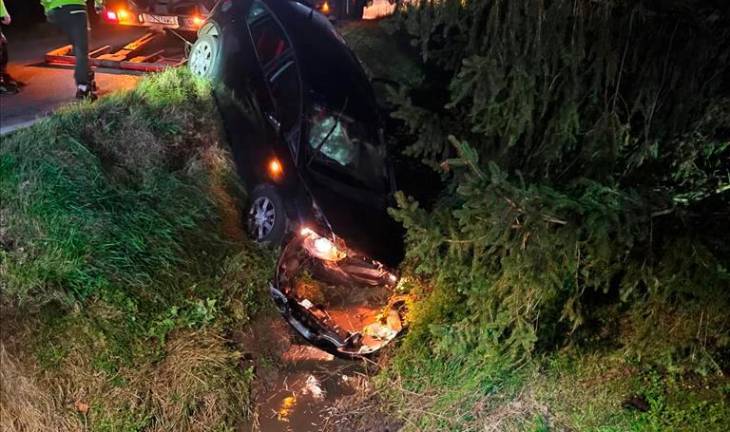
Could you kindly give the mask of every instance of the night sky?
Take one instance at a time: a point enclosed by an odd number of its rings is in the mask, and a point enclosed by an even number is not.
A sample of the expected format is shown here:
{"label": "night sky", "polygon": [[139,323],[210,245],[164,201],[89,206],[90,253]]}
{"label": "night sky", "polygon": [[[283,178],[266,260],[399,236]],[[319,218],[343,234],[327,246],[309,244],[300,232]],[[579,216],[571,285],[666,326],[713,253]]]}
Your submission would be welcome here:
{"label": "night sky", "polygon": [[[13,20],[11,26],[31,25],[32,24],[44,22],[45,18],[44,12],[39,0],[3,0]],[[86,0],[89,7],[93,8],[92,4],[93,0]],[[93,13],[89,15],[92,21],[97,17]]]}

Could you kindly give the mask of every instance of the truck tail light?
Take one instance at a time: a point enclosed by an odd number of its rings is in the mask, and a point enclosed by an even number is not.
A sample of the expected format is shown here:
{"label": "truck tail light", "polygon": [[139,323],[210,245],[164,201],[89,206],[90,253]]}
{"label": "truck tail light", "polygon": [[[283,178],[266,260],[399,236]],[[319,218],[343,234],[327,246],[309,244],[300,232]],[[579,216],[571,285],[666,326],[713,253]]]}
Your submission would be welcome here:
{"label": "truck tail light", "polygon": [[106,10],[104,17],[107,22],[114,23],[118,23],[119,20],[117,15],[115,11],[111,10]]}

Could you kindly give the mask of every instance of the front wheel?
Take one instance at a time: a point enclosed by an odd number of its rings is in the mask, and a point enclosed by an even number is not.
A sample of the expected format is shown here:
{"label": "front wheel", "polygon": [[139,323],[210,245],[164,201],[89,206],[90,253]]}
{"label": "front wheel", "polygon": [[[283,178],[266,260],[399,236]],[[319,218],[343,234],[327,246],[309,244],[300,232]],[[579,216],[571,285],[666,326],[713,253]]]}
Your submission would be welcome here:
{"label": "front wheel", "polygon": [[198,37],[192,46],[188,62],[188,66],[191,72],[195,75],[214,81],[219,78],[222,58],[220,54],[220,40],[216,26],[209,22],[199,33]]}
{"label": "front wheel", "polygon": [[262,185],[255,188],[251,195],[251,202],[248,213],[247,222],[248,232],[252,239],[261,244],[266,245],[277,246],[282,243],[285,235],[288,224],[288,219],[283,201],[279,193],[273,186],[267,185]]}

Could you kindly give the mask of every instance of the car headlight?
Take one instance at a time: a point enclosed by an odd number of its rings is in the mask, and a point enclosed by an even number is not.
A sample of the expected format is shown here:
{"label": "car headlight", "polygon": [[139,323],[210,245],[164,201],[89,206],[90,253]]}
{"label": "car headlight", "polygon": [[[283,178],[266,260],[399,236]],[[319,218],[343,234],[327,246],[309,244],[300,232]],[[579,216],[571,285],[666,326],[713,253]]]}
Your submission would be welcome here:
{"label": "car headlight", "polygon": [[345,258],[347,255],[346,247],[343,241],[336,238],[334,240],[321,236],[311,229],[307,227],[303,227],[300,231],[300,235],[304,238],[303,243],[304,248],[313,256],[320,259],[328,261],[339,261]]}

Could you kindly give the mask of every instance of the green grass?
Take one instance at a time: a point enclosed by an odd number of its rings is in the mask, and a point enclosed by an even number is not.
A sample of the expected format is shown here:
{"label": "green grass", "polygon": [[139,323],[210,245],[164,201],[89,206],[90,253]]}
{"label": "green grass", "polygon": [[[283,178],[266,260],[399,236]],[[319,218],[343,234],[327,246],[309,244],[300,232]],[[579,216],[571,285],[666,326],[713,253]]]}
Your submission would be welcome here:
{"label": "green grass", "polygon": [[[272,257],[247,242],[241,230],[240,206],[245,198],[227,153],[209,86],[195,79],[182,69],[145,78],[134,91],[114,94],[95,103],[72,104],[30,128],[2,138],[0,149],[0,264],[3,337],[0,341],[10,364],[18,366],[4,374],[0,407],[3,430],[20,430],[40,425],[47,430],[82,424],[93,430],[186,430],[197,424],[216,431],[232,427],[247,413],[251,371],[240,368],[240,356],[224,338],[228,328],[246,324],[262,305],[266,284],[272,270]],[[13,393],[4,389],[22,386],[27,390]]]}
{"label": "green grass", "polygon": [[[22,302],[29,298],[56,296],[63,292],[77,299],[99,294],[114,297],[118,292],[108,287],[122,285],[131,290],[146,286],[160,275],[176,279],[196,276],[201,270],[186,248],[203,242],[203,250],[214,250],[221,241],[213,230],[206,232],[198,229],[204,224],[215,223],[215,210],[205,189],[205,182],[212,180],[201,163],[205,152],[219,149],[215,111],[203,85],[171,73],[145,82],[135,92],[118,94],[94,104],[74,105],[34,127],[3,140],[2,155],[2,199],[5,205],[8,235],[17,246],[10,253],[9,283],[4,293]],[[206,136],[196,131],[212,129]]]}
{"label": "green grass", "polygon": [[[635,362],[627,361],[616,352],[575,351],[552,355],[542,362],[542,369],[527,382],[536,399],[550,408],[553,424],[565,428],[589,431],[661,431],[665,430],[688,431],[724,431],[730,421],[730,411],[727,400],[727,387],[729,382],[726,377],[714,376],[707,377],[671,374],[658,368]],[[625,406],[628,399],[639,399],[645,403],[645,411]]]}
{"label": "green grass", "polygon": [[[378,394],[393,414],[403,422],[405,431],[477,431],[488,430],[511,431],[560,431],[565,430],[607,432],[671,431],[723,432],[730,423],[730,380],[721,373],[703,375],[683,369],[669,368],[660,356],[642,358],[632,355],[621,342],[634,339],[630,331],[588,341],[579,341],[560,349],[545,349],[526,359],[516,361],[502,353],[483,349],[460,352],[440,350],[438,345],[444,337],[459,337],[460,328],[447,324],[464,314],[456,291],[447,286],[432,286],[429,280],[415,278],[407,274],[411,293],[417,297],[409,312],[410,328],[403,340],[384,358],[382,371],[375,379]],[[626,402],[637,400],[646,405],[637,409]]]}
{"label": "green grass", "polygon": [[[723,432],[730,423],[730,379],[719,373],[705,375],[667,367],[660,358],[640,358],[630,355],[615,337],[570,345],[560,350],[544,350],[531,358],[516,361],[502,353],[489,351],[445,352],[438,349],[439,338],[458,337],[459,328],[451,328],[448,335],[443,335],[443,326],[456,316],[461,316],[458,293],[444,286],[431,287],[427,281],[408,276],[412,292],[419,299],[411,305],[409,331],[397,347],[393,348],[383,363],[383,370],[376,378],[378,393],[394,415],[403,421],[405,431],[476,431],[489,430],[512,431],[558,431],[565,430],[607,432],[671,431]],[[633,335],[621,333],[619,340],[630,340]],[[627,402],[633,401],[646,405],[637,409]]]}

